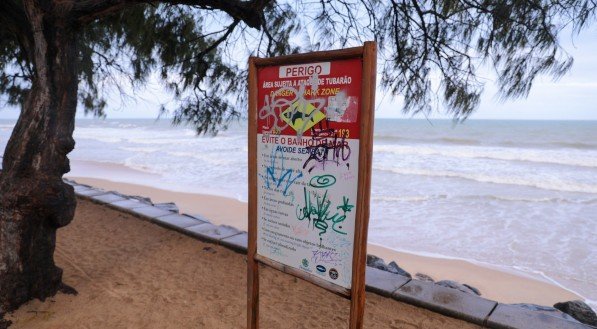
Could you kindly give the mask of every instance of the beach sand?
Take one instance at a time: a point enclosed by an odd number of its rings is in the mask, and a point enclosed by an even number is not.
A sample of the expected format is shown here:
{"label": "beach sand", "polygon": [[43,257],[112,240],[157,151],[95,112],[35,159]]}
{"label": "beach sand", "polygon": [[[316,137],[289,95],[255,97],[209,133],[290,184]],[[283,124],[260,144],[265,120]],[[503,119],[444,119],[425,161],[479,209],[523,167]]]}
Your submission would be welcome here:
{"label": "beach sand", "polygon": [[[442,280],[453,280],[462,283],[466,283],[479,289],[485,298],[505,303],[530,303],[549,306],[559,302],[583,298],[576,294],[552,283],[539,276],[533,276],[524,272],[507,271],[500,268],[464,260],[432,257],[397,251],[374,244],[368,244],[368,253],[382,258],[388,263],[393,260],[411,274],[422,273],[430,276],[437,281]],[[247,204],[234,199],[210,195],[176,192],[140,185],[116,182],[103,179],[79,177],[70,177],[79,183],[86,184],[108,190],[113,190],[130,195],[139,195],[150,197],[155,203],[166,202],[176,202],[182,212],[190,214],[200,214],[217,224],[224,224],[233,226],[243,230],[247,230]]]}
{"label": "beach sand", "polygon": [[[64,282],[78,290],[78,296],[59,294],[42,302],[37,300],[29,302],[7,318],[14,323],[12,328],[242,328],[246,326],[246,257],[222,247],[202,242],[110,208],[79,199],[74,222],[58,231],[55,259],[58,265],[64,269]],[[262,328],[342,328],[348,325],[349,301],[311,284],[269,268],[261,270],[260,319]],[[373,294],[368,293],[365,314],[365,328],[479,328],[474,325]]]}

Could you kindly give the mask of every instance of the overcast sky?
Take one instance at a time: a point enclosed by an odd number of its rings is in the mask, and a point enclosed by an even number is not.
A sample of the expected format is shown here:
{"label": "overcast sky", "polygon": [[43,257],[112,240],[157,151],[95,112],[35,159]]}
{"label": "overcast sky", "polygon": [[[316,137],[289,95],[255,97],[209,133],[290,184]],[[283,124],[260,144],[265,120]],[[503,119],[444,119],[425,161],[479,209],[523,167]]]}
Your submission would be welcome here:
{"label": "overcast sky", "polygon": [[[495,76],[488,75],[483,77],[490,79],[486,84],[479,109],[471,115],[470,119],[513,119],[536,120],[597,120],[597,28],[596,24],[573,39],[568,35],[562,35],[562,44],[568,53],[574,57],[574,65],[567,75],[555,82],[548,78],[541,78],[536,80],[528,98],[515,100],[499,101],[496,95],[497,89],[493,83]],[[378,93],[377,118],[408,118],[412,115],[403,115],[397,107],[400,103],[390,101],[387,95],[384,100]],[[432,118],[450,118],[445,115],[433,114]]]}
{"label": "overcast sky", "polygon": [[[490,74],[482,75],[487,81],[479,109],[471,115],[470,119],[512,119],[535,120],[597,120],[597,24],[593,24],[591,28],[584,31],[572,41],[569,34],[562,34],[562,43],[567,52],[573,56],[575,61],[571,70],[566,76],[555,82],[548,78],[541,78],[536,81],[528,98],[516,100],[499,101],[496,96],[496,88],[492,81],[496,78]],[[113,106],[107,110],[107,118],[157,118],[159,104],[169,98],[160,89],[156,84],[152,84],[144,91],[140,93],[135,101],[129,101],[122,105],[120,101],[112,102]],[[376,118],[409,118],[413,116],[400,113],[401,103],[400,98],[392,100],[390,96],[377,92]],[[0,119],[15,119],[18,115],[18,109],[0,109]],[[449,116],[434,113],[429,118],[449,118]],[[80,112],[77,117],[85,117]],[[420,115],[415,118],[425,118]]]}

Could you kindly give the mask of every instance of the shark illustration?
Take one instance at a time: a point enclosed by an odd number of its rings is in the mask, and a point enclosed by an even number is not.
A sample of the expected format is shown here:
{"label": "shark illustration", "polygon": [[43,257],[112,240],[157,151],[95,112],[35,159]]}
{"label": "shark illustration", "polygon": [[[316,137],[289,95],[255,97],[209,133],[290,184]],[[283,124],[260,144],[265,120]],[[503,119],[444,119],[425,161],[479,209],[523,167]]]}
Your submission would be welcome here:
{"label": "shark illustration", "polygon": [[[291,112],[293,113],[289,112],[283,114],[286,118],[291,120],[293,127],[295,124],[297,119],[299,119],[304,120],[303,115],[303,113],[298,111],[295,111]],[[312,122],[314,122],[314,120],[312,116],[310,118],[311,123]]]}

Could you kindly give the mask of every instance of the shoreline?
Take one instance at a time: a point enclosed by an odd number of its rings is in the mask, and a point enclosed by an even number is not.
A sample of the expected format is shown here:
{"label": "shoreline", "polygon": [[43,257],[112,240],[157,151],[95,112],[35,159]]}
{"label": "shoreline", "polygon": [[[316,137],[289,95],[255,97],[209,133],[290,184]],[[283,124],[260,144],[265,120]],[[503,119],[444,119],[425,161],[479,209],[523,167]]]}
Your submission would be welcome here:
{"label": "shoreline", "polygon": [[[400,251],[368,242],[368,253],[382,258],[388,263],[395,260],[401,267],[413,275],[417,273],[424,273],[437,281],[442,280],[452,280],[479,288],[483,297],[504,303],[529,303],[550,306],[554,303],[577,299],[585,300],[583,297],[540,276],[529,273],[476,262],[468,260],[432,256]],[[66,177],[80,183],[129,195],[137,195],[151,198],[154,203],[173,202],[179,207],[181,213],[200,214],[216,224],[230,225],[242,230],[247,230],[247,219],[248,215],[246,202],[227,197],[200,193],[178,192],[150,186],[126,182],[120,182],[102,178],[93,178],[76,175],[67,175]],[[80,174],[81,170],[76,170],[76,174]],[[119,177],[125,177],[121,171]],[[132,172],[136,171],[128,168]],[[152,174],[140,173],[144,175]],[[120,165],[111,165],[116,167]]]}
{"label": "shoreline", "polygon": [[145,187],[152,187],[158,189],[165,189],[162,187],[167,186],[167,191],[172,192],[186,194],[197,194],[217,196],[235,200],[247,203],[247,200],[239,195],[232,197],[230,191],[204,188],[191,188],[183,183],[166,181],[158,174],[143,170],[146,168],[132,168],[126,165],[112,162],[102,162],[86,160],[70,160],[71,171],[64,176],[66,178],[78,177],[88,179],[109,180],[115,183],[124,183],[136,185],[141,185]]}

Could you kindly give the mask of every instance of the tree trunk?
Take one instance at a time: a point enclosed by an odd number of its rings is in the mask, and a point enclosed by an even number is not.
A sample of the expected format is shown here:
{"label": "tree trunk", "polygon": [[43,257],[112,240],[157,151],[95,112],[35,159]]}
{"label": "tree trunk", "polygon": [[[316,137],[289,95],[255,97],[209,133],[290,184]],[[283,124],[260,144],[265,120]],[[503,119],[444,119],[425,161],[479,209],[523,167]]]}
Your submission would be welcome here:
{"label": "tree trunk", "polygon": [[77,99],[77,92],[76,47],[74,25],[48,1],[22,0],[32,29],[34,41],[29,50],[29,56],[34,65],[35,73],[31,89],[22,107],[21,114],[6,147],[0,179],[0,315],[13,310],[22,304],[34,298],[43,299],[56,293],[62,285],[62,270],[55,265],[53,255],[55,247],[57,229],[68,224],[73,219],[76,203],[73,188],[62,181],[62,175],[70,170],[67,155],[74,147],[73,133]]}

